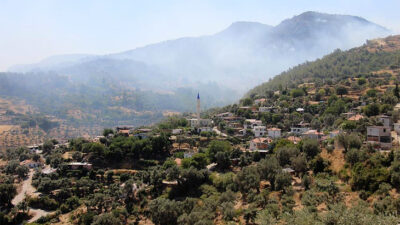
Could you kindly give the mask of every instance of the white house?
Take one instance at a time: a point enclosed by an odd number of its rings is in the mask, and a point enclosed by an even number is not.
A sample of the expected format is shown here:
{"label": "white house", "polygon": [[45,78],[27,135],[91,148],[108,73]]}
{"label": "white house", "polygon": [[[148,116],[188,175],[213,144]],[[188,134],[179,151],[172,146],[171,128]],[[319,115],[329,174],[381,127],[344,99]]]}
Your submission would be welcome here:
{"label": "white house", "polygon": [[335,131],[331,131],[329,134],[329,138],[334,138],[340,134],[340,131],[338,130],[333,130]]}
{"label": "white house", "polygon": [[212,132],[213,128],[212,130],[212,127],[200,127],[197,129],[199,133],[204,132]]}
{"label": "white house", "polygon": [[255,137],[260,137],[265,135],[266,133],[266,127],[264,126],[254,126],[253,128],[253,132]]}
{"label": "white house", "polygon": [[322,138],[323,134],[324,133],[319,132],[316,130],[309,130],[303,133],[303,137],[312,139],[319,140]]}
{"label": "white house", "polygon": [[259,112],[273,112],[275,109],[275,107],[259,107]]}
{"label": "white house", "polygon": [[391,117],[390,117],[386,115],[380,115],[379,117],[378,115],[378,120],[382,123],[384,127],[386,127],[390,128],[391,131],[392,120],[391,122]]}
{"label": "white house", "polygon": [[221,118],[232,117],[235,115],[233,113],[229,112],[226,112],[218,114],[214,117]]}
{"label": "white house", "polygon": [[244,129],[252,129],[256,126],[262,126],[262,121],[260,120],[250,119],[246,119],[244,123]]}
{"label": "white house", "polygon": [[181,134],[183,130],[181,129],[173,129],[172,132],[173,135]]}
{"label": "white house", "polygon": [[268,136],[272,138],[280,138],[281,136],[281,129],[277,128],[270,128],[266,131],[268,132]]}
{"label": "white house", "polygon": [[399,135],[400,133],[400,123],[398,122],[396,123],[394,123],[394,129]]}

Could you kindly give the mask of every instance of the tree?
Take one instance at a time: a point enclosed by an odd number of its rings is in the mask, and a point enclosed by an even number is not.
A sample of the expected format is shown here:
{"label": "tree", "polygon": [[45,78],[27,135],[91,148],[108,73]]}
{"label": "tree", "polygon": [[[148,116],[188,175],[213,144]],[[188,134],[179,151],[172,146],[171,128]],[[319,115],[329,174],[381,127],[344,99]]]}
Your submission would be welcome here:
{"label": "tree", "polygon": [[22,179],[26,178],[29,172],[29,170],[27,166],[23,165],[19,165],[16,169],[16,171],[15,171],[19,178]]}
{"label": "tree", "polygon": [[4,170],[6,172],[4,173],[10,174],[14,174],[16,173],[16,169],[19,165],[19,162],[16,160],[12,160],[8,162]]}
{"label": "tree", "polygon": [[365,162],[367,163],[358,163],[353,166],[352,173],[352,188],[355,190],[363,190],[367,192],[372,193],[378,190],[380,184],[384,182],[388,182],[390,178],[389,171],[385,168],[381,166],[375,164],[370,161]]}
{"label": "tree", "polygon": [[368,105],[363,108],[364,113],[369,117],[379,115],[380,111],[380,109],[379,104],[375,103],[373,103]]}
{"label": "tree", "polygon": [[275,186],[275,190],[279,191],[280,190],[285,190],[283,189],[291,185],[291,175],[288,173],[284,172],[280,172],[276,177]]}
{"label": "tree", "polygon": [[297,148],[293,147],[282,147],[276,150],[276,156],[279,161],[280,165],[284,167],[285,166],[290,165],[290,163],[291,159],[295,157],[299,154],[299,150]]}
{"label": "tree", "polygon": [[230,155],[229,152],[219,152],[215,155],[216,159],[217,166],[220,170],[224,170],[229,168],[231,164],[231,161],[229,155]]}
{"label": "tree", "polygon": [[363,76],[361,79],[360,77],[357,81],[358,85],[364,85],[366,82],[366,80]]}
{"label": "tree", "polygon": [[149,206],[149,210],[152,222],[158,225],[166,224],[171,225],[177,224],[177,220],[179,216],[180,216],[182,212],[182,208],[179,202],[162,198],[158,198],[150,202]]}
{"label": "tree", "polygon": [[311,159],[310,165],[310,169],[312,169],[315,175],[316,174],[322,172],[328,172],[330,163],[328,162],[330,161],[324,160],[321,156],[317,156],[317,157],[312,160]]}
{"label": "tree", "polygon": [[307,171],[307,160],[304,156],[300,155],[291,159],[291,165],[294,170],[298,173],[303,173]]}
{"label": "tree", "polygon": [[300,89],[295,89],[291,90],[291,91],[290,93],[293,98],[295,98],[300,97],[305,95],[305,94],[304,90],[299,88]]}
{"label": "tree", "polygon": [[106,174],[107,180],[108,183],[112,183],[113,181],[113,177],[114,173],[111,169],[109,172],[108,170]]}
{"label": "tree", "polygon": [[309,189],[312,182],[310,177],[306,174],[302,177],[302,185],[304,186],[305,190],[308,190]]}
{"label": "tree", "polygon": [[319,155],[320,150],[318,141],[313,139],[305,139],[302,144],[302,149],[303,151],[309,159],[314,158],[318,153]]}
{"label": "tree", "polygon": [[342,99],[344,97],[342,96],[348,93],[348,92],[346,88],[347,87],[342,86],[338,86],[336,89],[336,94],[341,96]]}
{"label": "tree", "polygon": [[104,137],[108,137],[110,134],[114,134],[114,130],[109,128],[105,128],[103,131],[103,135]]}
{"label": "tree", "polygon": [[274,189],[275,184],[275,180],[276,176],[282,169],[279,164],[278,160],[274,157],[268,157],[268,158],[261,160],[259,164],[258,163],[259,167],[260,174],[262,178],[267,180],[270,181],[272,189]]}
{"label": "tree", "polygon": [[400,99],[400,92],[397,81],[396,84],[396,85],[393,91],[394,96],[395,96]]}
{"label": "tree", "polygon": [[42,149],[43,147],[43,153],[50,153],[50,151],[54,149],[54,143],[50,140],[46,140],[48,141],[44,141],[46,142],[44,143]]}
{"label": "tree", "polygon": [[17,204],[17,207],[18,209],[23,211],[24,214],[27,210],[27,213],[29,213],[29,208],[28,203],[25,196],[25,199]]}
{"label": "tree", "polygon": [[122,224],[121,220],[113,215],[112,213],[105,213],[94,217],[94,219],[92,225],[118,225]]}
{"label": "tree", "polygon": [[213,140],[213,142],[212,140],[208,146],[208,154],[210,158],[211,161],[214,162],[216,161],[216,154],[219,152],[231,152],[232,148],[231,144],[227,141],[225,141]]}
{"label": "tree", "polygon": [[253,104],[253,100],[250,98],[246,98],[242,100],[243,107],[244,106],[251,106]]}
{"label": "tree", "polygon": [[0,206],[3,207],[9,207],[12,205],[11,202],[11,201],[17,193],[15,186],[11,184],[0,184]]}
{"label": "tree", "polygon": [[362,143],[360,139],[357,134],[353,133],[351,134],[339,134],[337,137],[338,142],[342,145],[346,153],[349,149],[353,148],[358,149],[361,147]]}
{"label": "tree", "polygon": [[244,167],[237,175],[236,178],[236,182],[240,191],[245,195],[252,189],[256,189],[258,193],[259,189],[260,177],[257,168],[254,166],[246,166],[248,167]]}
{"label": "tree", "polygon": [[348,151],[347,151],[345,159],[347,163],[349,163],[351,165],[355,165],[355,164],[364,160],[363,155],[362,157],[363,152],[361,152],[361,150],[353,148]]}

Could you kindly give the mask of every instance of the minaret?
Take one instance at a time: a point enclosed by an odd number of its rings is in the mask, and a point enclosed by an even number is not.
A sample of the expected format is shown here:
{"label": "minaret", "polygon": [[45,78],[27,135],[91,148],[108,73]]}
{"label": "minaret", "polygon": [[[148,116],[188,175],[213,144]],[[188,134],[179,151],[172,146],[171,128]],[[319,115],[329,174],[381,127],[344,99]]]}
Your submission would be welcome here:
{"label": "minaret", "polygon": [[197,99],[197,116],[198,124],[200,124],[200,97],[198,92]]}

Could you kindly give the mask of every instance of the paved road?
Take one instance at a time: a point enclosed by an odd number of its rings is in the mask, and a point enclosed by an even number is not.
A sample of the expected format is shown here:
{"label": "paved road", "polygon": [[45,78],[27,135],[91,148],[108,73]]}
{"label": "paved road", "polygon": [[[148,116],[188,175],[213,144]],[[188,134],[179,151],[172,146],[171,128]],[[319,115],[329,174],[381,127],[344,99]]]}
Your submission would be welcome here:
{"label": "paved road", "polygon": [[[34,172],[35,171],[31,169],[28,175],[28,178],[23,181],[22,187],[20,192],[16,195],[12,201],[12,205],[16,205],[25,199],[25,195],[38,195],[35,188],[32,185],[32,179]],[[51,213],[40,209],[36,209],[30,208],[30,213],[34,215],[33,216],[28,222],[30,223],[35,221],[41,217]]]}

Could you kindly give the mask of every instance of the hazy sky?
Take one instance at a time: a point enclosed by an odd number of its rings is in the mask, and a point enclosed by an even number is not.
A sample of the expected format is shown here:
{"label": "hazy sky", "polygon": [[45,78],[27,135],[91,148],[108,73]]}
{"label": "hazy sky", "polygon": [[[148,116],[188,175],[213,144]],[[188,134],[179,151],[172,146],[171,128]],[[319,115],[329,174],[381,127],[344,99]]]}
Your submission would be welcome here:
{"label": "hazy sky", "polygon": [[0,0],[0,71],[4,71],[8,67],[15,64],[32,63],[52,55],[70,53],[81,53],[104,54],[122,51],[164,40],[178,38],[184,36],[196,36],[215,33],[225,28],[235,21],[255,21],[271,25],[276,25],[282,20],[299,14],[305,11],[316,11],[330,13],[357,15],[384,26],[400,34],[400,0],[263,0],[115,0]]}

